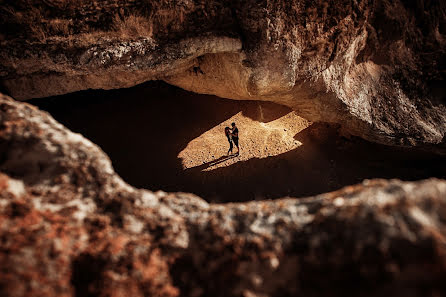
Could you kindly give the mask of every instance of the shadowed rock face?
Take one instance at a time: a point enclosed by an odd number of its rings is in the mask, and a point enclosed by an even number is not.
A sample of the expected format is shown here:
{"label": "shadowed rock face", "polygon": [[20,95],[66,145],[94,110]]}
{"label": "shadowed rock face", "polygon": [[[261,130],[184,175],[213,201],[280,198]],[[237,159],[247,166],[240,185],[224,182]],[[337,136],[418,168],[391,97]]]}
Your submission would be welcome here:
{"label": "shadowed rock face", "polygon": [[443,1],[317,1],[129,1],[114,0],[103,2],[81,1],[7,1],[0,11],[3,41],[0,51],[0,77],[6,90],[19,100],[61,94],[91,88],[109,89],[127,87],[149,80],[160,79],[194,92],[218,95],[225,98],[273,101],[293,108],[302,116],[311,121],[322,121],[340,124],[344,132],[385,144],[409,146],[415,145],[436,146],[436,150],[444,150],[446,125],[445,90],[444,86],[445,26],[446,6]]}
{"label": "shadowed rock face", "polygon": [[96,146],[78,134],[72,133],[46,114],[31,106],[0,95],[0,242],[0,296],[275,296],[441,296],[446,296],[444,277],[446,270],[446,181],[435,179],[414,182],[371,180],[333,192],[310,198],[227,204],[209,204],[194,195],[181,193],[171,194],[134,189],[123,182],[114,172],[107,156]]}

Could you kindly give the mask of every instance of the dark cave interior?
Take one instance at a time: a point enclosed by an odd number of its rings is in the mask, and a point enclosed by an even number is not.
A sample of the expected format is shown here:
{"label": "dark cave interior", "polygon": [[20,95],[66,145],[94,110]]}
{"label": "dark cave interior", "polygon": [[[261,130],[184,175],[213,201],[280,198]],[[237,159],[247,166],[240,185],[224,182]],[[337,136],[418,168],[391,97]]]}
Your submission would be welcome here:
{"label": "dark cave interior", "polygon": [[338,135],[336,127],[322,123],[315,123],[297,134],[294,138],[304,144],[298,148],[276,156],[261,159],[255,158],[210,171],[203,171],[202,167],[184,169],[177,154],[193,139],[239,112],[254,120],[259,120],[256,107],[260,105],[267,111],[262,120],[266,122],[274,120],[279,115],[289,112],[288,108],[269,102],[227,100],[214,96],[191,93],[155,80],[128,89],[108,90],[91,90],[47,98],[33,99],[28,102],[48,112],[58,121],[73,131],[81,134],[102,148],[109,156],[117,173],[127,182],[135,187],[172,192],[192,192],[211,202],[233,202],[291,197],[303,197],[331,191],[372,178],[396,178],[404,180],[417,180],[431,177],[446,178],[445,157],[425,152],[376,144],[354,137],[348,139]]}

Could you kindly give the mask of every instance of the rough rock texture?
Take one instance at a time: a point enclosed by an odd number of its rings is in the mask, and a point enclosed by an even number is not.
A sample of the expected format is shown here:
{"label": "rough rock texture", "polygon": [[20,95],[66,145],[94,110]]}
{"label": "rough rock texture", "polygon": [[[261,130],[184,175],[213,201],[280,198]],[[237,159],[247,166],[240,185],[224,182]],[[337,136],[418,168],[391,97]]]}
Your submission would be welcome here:
{"label": "rough rock texture", "polygon": [[209,204],[194,195],[181,193],[171,194],[134,189],[126,184],[114,173],[108,158],[100,149],[78,134],[69,131],[45,113],[32,106],[0,96],[0,296],[315,296],[446,296],[445,278],[446,270],[446,181],[434,179],[416,182],[372,180],[334,192],[309,198],[230,204]]}
{"label": "rough rock texture", "polygon": [[110,0],[98,2],[87,0],[66,1],[46,0],[4,1],[0,10],[0,25],[3,31],[0,52],[0,79],[8,92],[19,99],[47,96],[91,88],[119,88],[131,86],[149,80],[160,79],[194,92],[213,94],[227,98],[265,100],[277,102],[291,107],[308,120],[340,123],[346,133],[357,135],[372,141],[394,145],[436,145],[445,148],[446,115],[445,100],[445,51],[446,5],[444,1],[402,1],[372,0],[316,1],[310,0],[216,1],[168,0],[158,1]]}

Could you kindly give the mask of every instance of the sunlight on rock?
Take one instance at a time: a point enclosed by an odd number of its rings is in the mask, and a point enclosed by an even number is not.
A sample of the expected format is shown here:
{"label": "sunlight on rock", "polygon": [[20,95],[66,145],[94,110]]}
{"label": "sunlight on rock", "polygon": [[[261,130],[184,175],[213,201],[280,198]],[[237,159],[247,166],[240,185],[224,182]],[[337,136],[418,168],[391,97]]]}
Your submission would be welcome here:
{"label": "sunlight on rock", "polygon": [[[189,142],[185,149],[180,152],[178,157],[182,159],[183,168],[186,169],[205,165],[202,171],[207,171],[222,167],[228,166],[240,161],[245,161],[254,158],[265,158],[282,154],[295,149],[303,144],[293,137],[301,131],[312,124],[308,121],[298,116],[295,112],[291,112],[275,120],[265,123],[253,120],[239,112],[235,115],[211,129]],[[240,156],[227,156],[229,144],[223,130],[227,125],[229,128],[232,122],[236,123],[239,130],[240,140]],[[233,153],[237,153],[237,148],[234,146]]]}

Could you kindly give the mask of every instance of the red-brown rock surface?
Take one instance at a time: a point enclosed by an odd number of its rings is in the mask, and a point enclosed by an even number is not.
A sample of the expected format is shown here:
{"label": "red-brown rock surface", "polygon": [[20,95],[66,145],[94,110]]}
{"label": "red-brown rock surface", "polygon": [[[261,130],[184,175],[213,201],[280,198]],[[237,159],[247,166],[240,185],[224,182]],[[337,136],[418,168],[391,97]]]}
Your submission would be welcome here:
{"label": "red-brown rock surface", "polygon": [[307,120],[340,123],[345,132],[377,142],[394,145],[438,145],[444,150],[446,126],[445,91],[445,50],[446,6],[444,1],[401,1],[373,0],[317,1],[309,0],[287,1],[194,1],[190,0],[136,1],[119,0],[97,1],[83,0],[59,1],[22,0],[1,2],[0,23],[2,30],[0,56],[0,80],[10,94],[19,99],[42,97],[92,88],[106,89],[127,87],[149,80],[163,80],[194,92],[212,94],[227,98],[273,101],[291,107]]}
{"label": "red-brown rock surface", "polygon": [[0,296],[303,296],[446,296],[445,278],[446,268],[446,181],[434,179],[416,182],[371,180],[330,193],[309,198],[227,204],[210,204],[191,194],[169,194],[135,189],[127,185],[114,173],[108,158],[100,149],[81,136],[71,132],[35,107],[0,96],[0,246]]}

